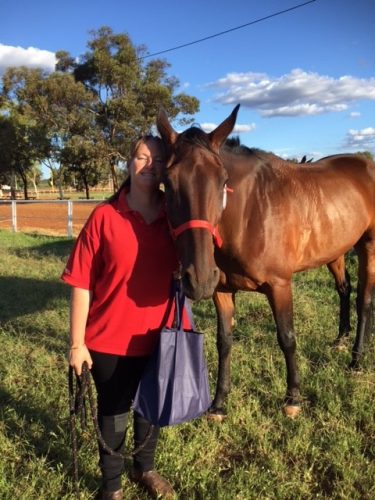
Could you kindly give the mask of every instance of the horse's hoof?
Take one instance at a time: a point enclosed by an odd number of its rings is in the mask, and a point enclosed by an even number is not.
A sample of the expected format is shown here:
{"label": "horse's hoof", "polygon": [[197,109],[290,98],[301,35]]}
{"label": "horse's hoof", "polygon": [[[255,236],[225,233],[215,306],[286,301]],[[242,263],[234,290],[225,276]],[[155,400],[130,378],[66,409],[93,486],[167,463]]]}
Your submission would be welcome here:
{"label": "horse's hoof", "polygon": [[285,404],[283,408],[283,414],[287,417],[293,419],[299,416],[299,415],[301,411],[301,407],[302,406],[298,405]]}
{"label": "horse's hoof", "polygon": [[217,422],[221,423],[225,420],[227,416],[225,412],[222,408],[211,408],[206,412],[206,416],[208,420]]}
{"label": "horse's hoof", "polygon": [[334,350],[338,352],[347,352],[348,350],[348,346],[344,344],[335,344],[333,347]]}
{"label": "horse's hoof", "polygon": [[349,372],[350,374],[354,376],[359,376],[363,374],[363,371],[361,367],[356,363],[350,363],[349,368],[348,366]]}
{"label": "horse's hoof", "polygon": [[349,365],[348,368],[351,373],[355,375],[357,374],[361,374],[362,373],[362,369],[359,360],[352,360]]}
{"label": "horse's hoof", "polygon": [[335,350],[339,352],[347,352],[348,350],[348,340],[346,339],[339,339],[341,340],[336,340],[333,344],[332,348]]}

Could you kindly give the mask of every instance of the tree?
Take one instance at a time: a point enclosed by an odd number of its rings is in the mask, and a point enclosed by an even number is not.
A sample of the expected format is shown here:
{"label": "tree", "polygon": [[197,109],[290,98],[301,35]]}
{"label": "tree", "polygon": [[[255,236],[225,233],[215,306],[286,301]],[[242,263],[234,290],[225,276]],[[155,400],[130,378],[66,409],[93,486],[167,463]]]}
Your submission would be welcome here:
{"label": "tree", "polygon": [[[166,74],[169,65],[166,61],[157,59],[145,63],[143,57],[147,53],[144,46],[135,47],[127,34],[114,34],[111,28],[105,26],[96,31],[92,31],[87,51],[77,64],[67,51],[61,51],[56,54],[58,61],[56,68],[60,71],[73,73],[77,82],[81,82],[97,97],[92,102],[91,110],[95,117],[95,124],[102,138],[103,154],[112,174],[114,190],[119,186],[115,167],[128,156],[131,142],[138,136],[150,130],[154,124],[159,107],[163,106],[171,117],[175,118],[178,114],[193,115],[199,108],[199,102],[195,97],[180,93],[175,94],[179,84],[177,79]],[[185,124],[193,120],[185,116],[179,120]]]}
{"label": "tree", "polygon": [[78,62],[66,50],[56,53],[57,60],[56,71],[50,74],[38,69],[30,69],[25,67],[9,68],[3,76],[1,84],[0,104],[4,117],[12,115],[12,139],[8,141],[8,162],[3,161],[3,171],[11,165],[13,176],[19,175],[22,179],[27,192],[27,172],[35,161],[40,161],[51,170],[51,182],[57,182],[62,199],[64,181],[72,175],[84,188],[89,197],[89,189],[111,172],[114,191],[118,188],[117,174],[120,165],[125,163],[129,153],[130,145],[136,137],[152,129],[159,107],[163,106],[172,118],[179,116],[179,122],[186,124],[192,121],[191,115],[199,109],[199,102],[196,98],[176,91],[179,85],[178,79],[167,75],[169,65],[166,61],[156,59],[145,63],[143,58],[146,53],[145,46],[134,47],[127,34],[114,34],[110,28],[105,27],[92,32],[87,51]]}
{"label": "tree", "polygon": [[374,159],[373,154],[369,151],[359,151],[356,153],[362,155],[371,160],[373,160]]}
{"label": "tree", "polygon": [[91,133],[91,129],[95,126],[92,113],[90,110],[93,105],[91,101],[96,98],[92,93],[86,90],[83,84],[77,83],[72,75],[59,73],[46,74],[39,70],[31,70],[27,68],[11,68],[5,74],[3,80],[3,92],[7,97],[12,108],[29,119],[34,121],[42,132],[43,130],[48,142],[48,147],[43,147],[43,163],[51,170],[51,179],[56,179],[60,193],[60,198],[63,198],[63,187],[64,171],[68,166],[62,163],[61,159],[65,146],[74,135],[84,136]]}
{"label": "tree", "polygon": [[32,169],[34,162],[39,160],[43,154],[42,145],[46,146],[45,137],[42,130],[34,123],[21,114],[14,107],[8,115],[0,115],[0,149],[2,152],[0,163],[0,169],[5,177],[9,178],[12,191],[12,198],[15,198],[16,180],[17,175],[22,180],[25,199],[28,199],[28,176]]}
{"label": "tree", "polygon": [[109,176],[100,159],[101,156],[94,142],[85,139],[79,136],[73,136],[64,149],[62,159],[64,164],[68,165],[67,174],[74,177],[74,185],[79,190],[84,189],[86,194],[86,198],[90,200],[90,187],[94,187]]}
{"label": "tree", "polygon": [[27,177],[31,182],[33,186],[36,198],[38,198],[38,185],[41,179],[42,173],[40,165],[38,162],[34,162],[34,163],[29,170],[28,173]]}

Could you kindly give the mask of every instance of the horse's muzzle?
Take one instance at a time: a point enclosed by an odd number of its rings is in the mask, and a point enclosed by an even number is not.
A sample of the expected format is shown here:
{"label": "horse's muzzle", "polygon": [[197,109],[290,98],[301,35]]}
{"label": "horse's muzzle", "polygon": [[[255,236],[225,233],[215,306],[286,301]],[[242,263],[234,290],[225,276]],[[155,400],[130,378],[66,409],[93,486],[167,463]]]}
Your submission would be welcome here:
{"label": "horse's muzzle", "polygon": [[215,266],[211,271],[209,276],[202,280],[198,277],[195,269],[193,266],[189,266],[182,274],[182,282],[185,295],[192,300],[197,300],[210,299],[212,296],[218,284],[220,276],[220,272],[219,268]]}

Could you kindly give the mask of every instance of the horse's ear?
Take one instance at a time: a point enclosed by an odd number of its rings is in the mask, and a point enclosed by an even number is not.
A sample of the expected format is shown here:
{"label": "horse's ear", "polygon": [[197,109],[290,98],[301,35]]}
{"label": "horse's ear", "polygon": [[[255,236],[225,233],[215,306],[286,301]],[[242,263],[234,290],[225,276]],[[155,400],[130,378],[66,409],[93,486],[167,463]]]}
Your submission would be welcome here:
{"label": "horse's ear", "polygon": [[161,107],[158,112],[156,122],[157,128],[163,140],[169,145],[173,145],[177,140],[178,134],[173,128],[170,123],[165,109]]}
{"label": "horse's ear", "polygon": [[239,103],[234,109],[230,115],[215,129],[209,134],[209,138],[211,145],[214,150],[218,152],[221,146],[227,138],[232,131],[234,127],[240,105]]}

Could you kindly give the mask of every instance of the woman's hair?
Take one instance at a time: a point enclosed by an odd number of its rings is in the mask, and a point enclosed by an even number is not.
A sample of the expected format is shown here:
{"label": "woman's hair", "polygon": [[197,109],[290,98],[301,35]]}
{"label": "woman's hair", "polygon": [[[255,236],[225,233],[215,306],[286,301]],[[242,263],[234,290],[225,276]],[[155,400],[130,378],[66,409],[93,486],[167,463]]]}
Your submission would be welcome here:
{"label": "woman's hair", "polygon": [[[153,141],[158,144],[165,154],[165,147],[163,142],[161,138],[157,136],[150,134],[139,136],[136,140],[132,142],[130,149],[129,156],[127,160],[127,166],[133,160],[141,144],[147,143],[149,141]],[[131,178],[129,172],[127,176],[120,186],[118,190],[106,201],[110,202],[115,201],[119,196],[119,195],[124,188],[130,188],[131,182]]]}

